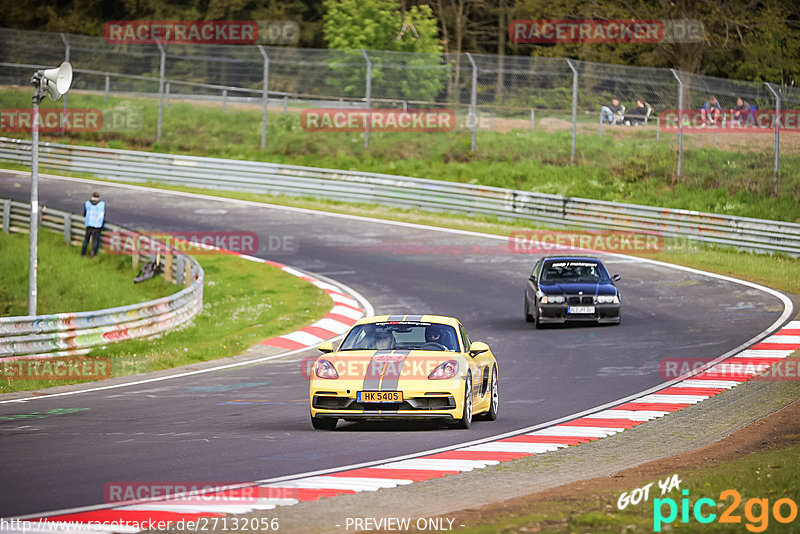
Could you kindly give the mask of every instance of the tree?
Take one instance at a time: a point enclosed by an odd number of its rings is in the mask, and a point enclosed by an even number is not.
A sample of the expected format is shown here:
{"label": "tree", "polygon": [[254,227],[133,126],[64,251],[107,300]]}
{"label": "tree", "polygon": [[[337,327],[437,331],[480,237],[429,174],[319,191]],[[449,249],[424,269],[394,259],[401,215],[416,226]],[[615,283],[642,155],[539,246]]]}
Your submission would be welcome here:
{"label": "tree", "polygon": [[[400,2],[392,0],[324,0],[326,10],[323,19],[323,33],[330,48],[345,51],[337,56],[341,59],[331,66],[339,73],[340,79],[337,83],[347,96],[360,96],[364,94],[366,67],[355,69],[354,64],[364,63],[359,49],[368,49],[372,66],[372,93],[376,98],[431,101],[435,100],[443,85],[444,70],[441,66],[441,47],[438,41],[437,24],[428,6],[413,6],[407,10]],[[410,52],[415,53],[399,55],[391,52]]]}

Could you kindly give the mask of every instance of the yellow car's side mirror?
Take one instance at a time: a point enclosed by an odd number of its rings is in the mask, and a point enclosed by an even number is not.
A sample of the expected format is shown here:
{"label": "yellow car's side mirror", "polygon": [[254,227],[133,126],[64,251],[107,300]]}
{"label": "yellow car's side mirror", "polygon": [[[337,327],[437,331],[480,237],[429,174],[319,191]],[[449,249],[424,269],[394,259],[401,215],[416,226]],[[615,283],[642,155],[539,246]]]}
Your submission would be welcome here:
{"label": "yellow car's side mirror", "polygon": [[469,348],[469,352],[471,356],[475,356],[484,352],[489,351],[489,346],[485,343],[477,341],[471,343]]}
{"label": "yellow car's side mirror", "polygon": [[323,353],[329,353],[334,351],[333,343],[329,341],[327,341],[322,343],[317,347],[320,352]]}

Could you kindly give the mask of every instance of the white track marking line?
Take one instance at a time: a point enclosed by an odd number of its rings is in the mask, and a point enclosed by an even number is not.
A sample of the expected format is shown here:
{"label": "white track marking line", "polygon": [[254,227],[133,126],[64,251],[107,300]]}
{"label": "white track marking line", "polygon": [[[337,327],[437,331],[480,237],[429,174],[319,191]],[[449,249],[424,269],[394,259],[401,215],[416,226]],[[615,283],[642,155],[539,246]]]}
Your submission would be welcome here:
{"label": "white track marking line", "polygon": [[721,388],[730,389],[743,382],[740,381],[714,380],[712,379],[708,380],[700,379],[688,379],[674,385],[671,387],[695,388],[693,387],[710,388]]}
{"label": "white track marking line", "polygon": [[260,486],[261,487],[287,488],[302,489],[337,489],[359,491],[374,491],[378,489],[395,487],[400,484],[409,484],[413,481],[404,479],[385,479],[358,477],[345,477],[317,476],[296,480],[289,484],[272,484]]}
{"label": "white track marking line", "polygon": [[778,350],[768,349],[746,349],[734,357],[759,358],[785,358],[792,354],[795,350],[787,349]]}
{"label": "white track marking line", "polygon": [[639,399],[635,402],[650,403],[659,403],[682,404],[694,404],[711,397],[708,395],[693,395],[665,394],[661,395],[657,394],[650,394]]}
{"label": "white track marking line", "polygon": [[560,448],[566,448],[568,444],[547,444],[524,442],[491,442],[485,444],[475,445],[458,450],[470,451],[489,452],[510,452],[533,453],[542,453],[550,451],[554,451]]}
{"label": "white track marking line", "polygon": [[587,418],[606,419],[627,419],[637,421],[646,421],[661,417],[671,412],[659,411],[645,411],[623,410],[611,410],[606,410],[586,416]]}
{"label": "white track marking line", "polygon": [[538,430],[528,434],[534,436],[555,436],[578,437],[606,437],[618,433],[624,429],[620,429],[601,427],[585,427],[558,425],[553,427]]}
{"label": "white track marking line", "polygon": [[444,471],[469,471],[482,468],[488,465],[495,465],[501,463],[495,460],[460,460],[438,459],[432,459],[422,458],[404,460],[380,465],[381,468],[388,469],[406,469],[421,470]]}
{"label": "white track marking line", "polygon": [[773,344],[777,343],[786,344],[792,344],[797,345],[800,349],[800,336],[796,335],[783,335],[778,333],[762,340],[761,343],[768,344]]}

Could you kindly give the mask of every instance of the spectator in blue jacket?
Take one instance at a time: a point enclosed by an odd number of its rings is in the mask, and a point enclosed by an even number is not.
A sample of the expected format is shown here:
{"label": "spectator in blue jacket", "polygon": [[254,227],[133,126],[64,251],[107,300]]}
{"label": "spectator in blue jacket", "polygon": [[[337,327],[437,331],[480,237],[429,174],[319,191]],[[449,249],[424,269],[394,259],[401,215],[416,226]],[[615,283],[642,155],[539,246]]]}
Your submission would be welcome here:
{"label": "spectator in blue jacket", "polygon": [[87,200],[84,205],[84,212],[85,234],[81,251],[81,255],[85,256],[90,239],[93,240],[91,254],[92,256],[96,256],[99,248],[101,237],[101,230],[103,229],[105,218],[105,202],[100,200],[100,196],[98,192],[94,192],[90,200]]}

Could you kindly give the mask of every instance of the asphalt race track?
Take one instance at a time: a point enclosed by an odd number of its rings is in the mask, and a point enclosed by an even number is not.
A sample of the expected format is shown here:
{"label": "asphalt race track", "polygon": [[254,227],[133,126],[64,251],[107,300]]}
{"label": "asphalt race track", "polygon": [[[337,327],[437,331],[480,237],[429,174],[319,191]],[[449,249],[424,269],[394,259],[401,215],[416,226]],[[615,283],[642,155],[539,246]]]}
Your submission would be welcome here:
{"label": "asphalt race track", "polygon": [[[470,431],[444,429],[430,424],[340,423],[338,432],[313,431],[309,420],[306,383],[300,371],[299,357],[154,383],[22,403],[0,404],[0,416],[75,407],[83,410],[37,419],[0,421],[3,458],[0,518],[103,503],[103,486],[114,481],[250,481],[346,465],[437,448],[542,423],[635,393],[664,382],[657,369],[662,358],[717,356],[740,345],[771,325],[784,309],[777,298],[739,284],[653,264],[611,257],[605,261],[611,272],[622,274],[623,325],[535,330],[523,320],[523,286],[537,255],[510,253],[504,241],[289,210],[191,198],[162,192],[40,178],[40,202],[46,206],[81,213],[84,200],[96,189],[108,203],[108,221],[145,230],[178,231],[254,231],[266,248],[272,236],[292,238],[296,249],[290,254],[263,250],[257,255],[334,278],[363,294],[379,313],[433,313],[460,317],[472,339],[489,342],[500,363],[500,416],[496,422],[476,422]],[[29,202],[28,180],[0,171],[0,196]]]}

